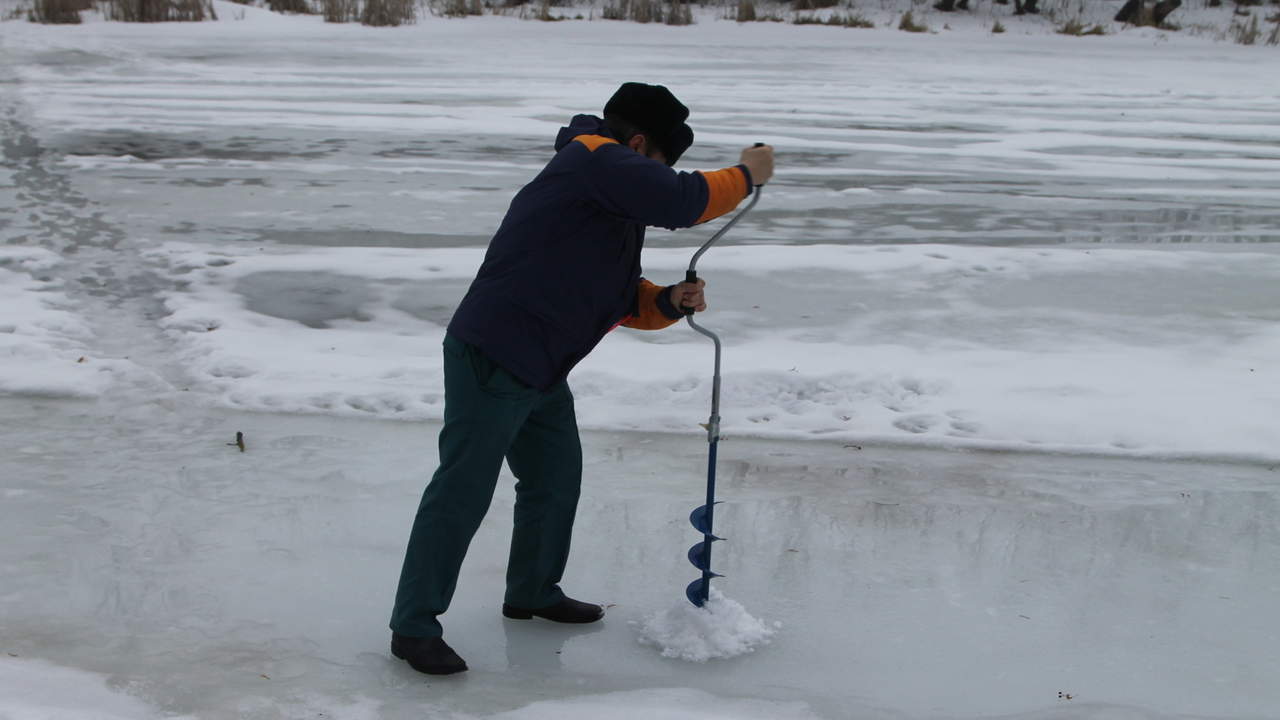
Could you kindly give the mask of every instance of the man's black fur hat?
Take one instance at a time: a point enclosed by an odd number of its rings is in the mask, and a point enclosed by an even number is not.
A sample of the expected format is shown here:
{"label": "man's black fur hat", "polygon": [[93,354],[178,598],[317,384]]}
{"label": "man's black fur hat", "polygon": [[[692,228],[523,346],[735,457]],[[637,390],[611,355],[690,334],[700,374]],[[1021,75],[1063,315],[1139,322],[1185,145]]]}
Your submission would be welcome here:
{"label": "man's black fur hat", "polygon": [[628,82],[619,88],[605,106],[604,111],[605,116],[615,115],[627,121],[640,130],[661,149],[667,160],[668,165],[673,165],[693,142],[693,131],[685,122],[690,111],[665,86]]}

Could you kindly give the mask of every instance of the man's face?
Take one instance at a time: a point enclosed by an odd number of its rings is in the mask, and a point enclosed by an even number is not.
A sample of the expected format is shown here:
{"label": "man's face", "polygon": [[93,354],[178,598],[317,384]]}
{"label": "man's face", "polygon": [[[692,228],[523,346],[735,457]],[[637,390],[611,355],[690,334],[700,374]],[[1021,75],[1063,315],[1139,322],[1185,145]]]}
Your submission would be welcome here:
{"label": "man's face", "polygon": [[654,144],[650,142],[646,136],[642,134],[638,134],[633,136],[628,144],[632,149],[648,158],[652,159],[667,165],[666,155]]}

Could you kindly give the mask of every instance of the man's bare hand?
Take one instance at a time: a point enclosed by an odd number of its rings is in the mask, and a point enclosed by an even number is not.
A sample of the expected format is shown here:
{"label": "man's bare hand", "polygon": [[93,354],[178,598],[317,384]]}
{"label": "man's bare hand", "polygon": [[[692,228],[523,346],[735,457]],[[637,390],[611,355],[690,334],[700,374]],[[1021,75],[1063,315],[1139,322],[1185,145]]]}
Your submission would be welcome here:
{"label": "man's bare hand", "polygon": [[690,308],[697,312],[703,311],[707,308],[703,290],[706,282],[699,277],[696,284],[685,282],[670,287],[670,299],[673,305],[682,311],[686,311]]}
{"label": "man's bare hand", "polygon": [[773,147],[768,145],[762,145],[757,147],[750,147],[742,150],[740,162],[747,167],[752,177],[752,182],[756,185],[763,185],[771,179],[774,169]]}

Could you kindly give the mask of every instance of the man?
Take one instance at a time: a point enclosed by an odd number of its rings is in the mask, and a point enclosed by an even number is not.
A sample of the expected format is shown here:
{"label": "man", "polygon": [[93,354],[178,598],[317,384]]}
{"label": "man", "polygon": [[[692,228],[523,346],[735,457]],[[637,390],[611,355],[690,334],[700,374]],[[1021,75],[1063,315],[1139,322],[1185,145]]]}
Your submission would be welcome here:
{"label": "man", "polygon": [[581,478],[582,458],[572,396],[564,378],[613,327],[660,329],[705,306],[702,281],[661,287],[641,278],[640,262],[645,226],[688,227],[727,213],[773,174],[772,147],[744,149],[740,165],[711,172],[680,173],[670,169],[693,141],[686,108],[665,87],[626,82],[605,105],[604,118],[579,114],[558,134],[555,156],[537,177],[516,194],[470,288],[451,320],[444,343],[445,393],[444,425],[439,438],[440,464],[424,494],[413,524],[391,620],[393,654],[425,674],[450,674],[468,669],[464,661],[444,642],[438,616],[448,609],[466,549],[489,506],[504,457],[517,480],[514,528],[507,573],[503,615],[516,619],[538,617],[561,623],[591,623],[603,618],[603,607],[568,598],[558,585],[566,565]]}

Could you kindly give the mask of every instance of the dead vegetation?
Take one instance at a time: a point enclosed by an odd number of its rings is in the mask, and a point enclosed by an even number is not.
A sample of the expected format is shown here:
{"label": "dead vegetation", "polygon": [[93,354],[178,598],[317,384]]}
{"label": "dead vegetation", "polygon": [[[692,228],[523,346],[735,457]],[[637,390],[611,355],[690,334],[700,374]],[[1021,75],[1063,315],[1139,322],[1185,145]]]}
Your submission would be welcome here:
{"label": "dead vegetation", "polygon": [[[876,28],[876,21],[859,10],[858,0],[231,0],[240,4],[262,7],[283,14],[320,14],[328,22],[392,27],[416,22],[419,12],[450,18],[497,14],[547,22],[604,19],[641,23],[694,24],[696,7],[721,9],[720,18],[742,22],[788,22],[795,25],[858,28]],[[6,17],[47,24],[73,24],[81,22],[81,12],[95,9],[110,21],[137,22],[201,21],[216,18],[212,0],[22,0]],[[1218,25],[1201,21],[1187,27],[1196,34],[1216,33],[1218,38],[1244,45],[1280,45],[1280,12],[1268,14],[1263,5],[1280,5],[1280,0],[1202,0],[1205,8],[1222,7],[1227,17]],[[1185,0],[1125,0],[1113,20],[1131,26],[1148,26],[1172,32],[1181,29],[1168,20]],[[1109,35],[1108,26],[1086,19],[1085,0],[1060,0],[1043,8],[1056,33],[1072,36]],[[934,32],[916,12],[923,5],[948,14],[981,9],[970,0],[915,0],[916,7],[901,13],[895,25],[903,32],[927,33]],[[1013,15],[1040,14],[1039,0],[1013,0]],[[990,33],[1001,34],[1009,31],[1003,21],[992,18]],[[994,5],[1008,6],[1012,0],[991,0]],[[881,11],[892,9],[882,2]]]}
{"label": "dead vegetation", "polygon": [[627,20],[640,23],[664,23],[670,25],[688,25],[693,23],[692,12],[688,4],[676,2],[663,3],[659,0],[617,0],[617,2],[606,5],[602,11],[602,18],[612,20]]}
{"label": "dead vegetation", "polygon": [[417,19],[413,0],[364,0],[364,5],[360,15],[360,22],[364,25],[379,27],[393,27],[412,23]]}
{"label": "dead vegetation", "polygon": [[1241,21],[1233,21],[1231,28],[1230,33],[1236,43],[1247,46],[1256,44],[1262,34],[1261,27],[1257,15],[1249,13],[1247,20]]}
{"label": "dead vegetation", "polygon": [[912,11],[907,11],[902,16],[898,25],[898,29],[902,31],[914,33],[928,33],[930,30],[928,26],[922,23],[917,23],[914,18]]}
{"label": "dead vegetation", "polygon": [[1107,34],[1106,28],[1099,24],[1095,24],[1091,27],[1082,22],[1078,17],[1067,21],[1055,29],[1058,34],[1080,37],[1083,36],[1102,36]]}
{"label": "dead vegetation", "polygon": [[860,14],[853,12],[846,13],[832,13],[824,18],[815,14],[805,15],[796,15],[792,20],[792,24],[799,25],[818,25],[838,27],[861,28],[875,28],[875,23]]}
{"label": "dead vegetation", "polygon": [[98,8],[103,8],[106,19],[115,21],[144,23],[163,22],[197,22],[205,20],[216,20],[217,16],[210,0],[111,0],[105,3],[98,3]]}
{"label": "dead vegetation", "polygon": [[[266,4],[267,8],[274,12],[285,14],[316,14],[315,10],[307,0],[266,0]],[[243,0],[232,0],[246,4]]]}
{"label": "dead vegetation", "polygon": [[46,24],[77,24],[81,22],[80,11],[91,9],[92,3],[85,0],[36,0],[27,14],[29,21]]}
{"label": "dead vegetation", "polygon": [[1150,5],[1144,0],[1127,0],[1114,17],[1114,21],[1136,26],[1147,26],[1170,30],[1176,29],[1168,24],[1165,19],[1182,5],[1182,0],[1158,0]]}

